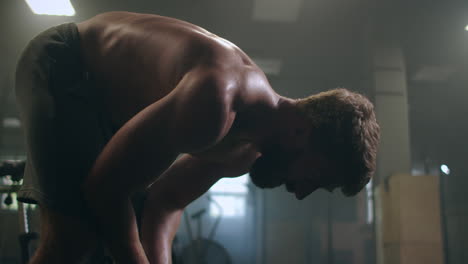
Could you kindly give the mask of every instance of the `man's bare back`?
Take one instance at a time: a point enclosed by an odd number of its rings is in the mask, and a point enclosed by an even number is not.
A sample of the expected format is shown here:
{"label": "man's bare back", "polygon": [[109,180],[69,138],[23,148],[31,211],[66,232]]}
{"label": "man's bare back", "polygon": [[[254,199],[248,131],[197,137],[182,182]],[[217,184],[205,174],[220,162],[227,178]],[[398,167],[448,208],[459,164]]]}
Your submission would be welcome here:
{"label": "man's bare back", "polygon": [[263,73],[244,52],[230,42],[192,24],[172,18],[148,14],[141,14],[125,12],[113,12],[102,14],[77,24],[82,41],[82,50],[86,66],[102,86],[107,107],[117,125],[122,125],[142,109],[169,94],[177,85],[186,73],[198,67],[202,67],[206,72],[215,70],[223,73],[227,81],[231,77],[238,89],[245,81],[245,77],[255,75],[256,78],[264,78]]}
{"label": "man's bare back", "polygon": [[[165,232],[156,222],[167,222],[170,231],[178,222],[158,216],[157,206],[170,206],[176,215],[180,215],[181,209],[199,196],[220,178],[238,176],[246,173],[259,156],[259,147],[248,134],[249,127],[243,112],[255,110],[251,106],[260,105],[274,108],[279,98],[270,86],[263,72],[235,45],[194,25],[174,19],[161,16],[120,12],[101,14],[78,25],[85,66],[102,90],[104,105],[119,129],[99,155],[84,184],[84,192],[87,200],[92,206],[107,242],[113,254],[121,254],[118,259],[138,259],[144,262],[143,247],[150,260],[154,260],[161,249],[157,242]],[[138,240],[136,230],[131,226],[133,214],[126,198],[137,190],[148,189],[149,195],[143,215],[143,245]],[[102,225],[117,218],[122,221],[106,227]],[[186,155],[174,162],[175,158],[182,153]],[[174,233],[170,233],[167,240],[172,241]],[[127,245],[119,243],[123,239],[129,241]],[[132,174],[132,182],[128,181],[127,176]],[[161,201],[167,201],[165,205],[158,205]]]}

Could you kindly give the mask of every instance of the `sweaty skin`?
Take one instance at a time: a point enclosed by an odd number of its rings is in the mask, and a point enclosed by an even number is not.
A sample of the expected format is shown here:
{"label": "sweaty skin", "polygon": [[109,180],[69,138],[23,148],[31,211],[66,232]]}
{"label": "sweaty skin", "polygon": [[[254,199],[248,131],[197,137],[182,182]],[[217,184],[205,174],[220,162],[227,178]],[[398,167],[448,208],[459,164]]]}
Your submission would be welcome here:
{"label": "sweaty skin", "polygon": [[239,94],[248,83],[250,89],[255,88],[252,84],[257,83],[258,89],[271,89],[263,73],[244,52],[230,42],[192,24],[172,18],[148,14],[139,14],[124,12],[112,12],[99,15],[91,19],[78,24],[78,28],[81,36],[83,56],[86,66],[102,86],[106,106],[117,126],[122,125],[142,109],[168,95],[188,72],[199,69],[198,75],[208,74],[214,70],[217,76],[221,75],[225,85],[229,87],[226,92],[235,96],[232,109],[240,107]]}
{"label": "sweaty skin", "polygon": [[[266,127],[255,121],[255,115],[269,115],[265,112],[277,107],[279,97],[270,86],[263,72],[235,45],[197,26],[175,19],[154,15],[123,12],[112,12],[102,14],[78,24],[85,67],[101,90],[104,108],[116,126],[121,127],[99,155],[84,185],[83,190],[110,251],[119,263],[170,263],[170,245],[178,225],[183,208],[209,189],[219,178],[238,176],[247,173],[260,154]],[[150,193],[144,209],[141,244],[136,228],[135,217],[129,199],[130,193],[147,188]],[[176,157],[182,153],[186,154],[173,164]]]}

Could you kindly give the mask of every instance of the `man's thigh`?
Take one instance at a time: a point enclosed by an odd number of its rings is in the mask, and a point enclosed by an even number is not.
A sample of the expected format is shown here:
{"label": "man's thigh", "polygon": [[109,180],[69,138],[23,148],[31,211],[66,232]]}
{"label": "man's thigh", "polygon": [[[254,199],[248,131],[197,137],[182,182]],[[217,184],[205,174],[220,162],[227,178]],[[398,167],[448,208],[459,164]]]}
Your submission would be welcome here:
{"label": "man's thigh", "polygon": [[40,207],[40,239],[39,246],[34,255],[30,263],[33,264],[40,264],[47,263],[51,264],[60,263],[87,263],[97,263],[91,259],[101,258],[96,255],[102,254],[102,245],[98,236],[95,231],[95,227],[91,221],[83,217],[66,215],[57,211],[41,206]]}

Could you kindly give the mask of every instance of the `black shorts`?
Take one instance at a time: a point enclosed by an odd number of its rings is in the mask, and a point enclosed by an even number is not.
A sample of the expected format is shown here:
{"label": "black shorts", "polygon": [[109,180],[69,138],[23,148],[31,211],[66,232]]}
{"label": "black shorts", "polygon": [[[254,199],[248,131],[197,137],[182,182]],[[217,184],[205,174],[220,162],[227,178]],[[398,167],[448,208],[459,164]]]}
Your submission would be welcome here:
{"label": "black shorts", "polygon": [[27,203],[37,203],[62,212],[72,214],[82,214],[87,207],[81,190],[83,182],[94,163],[98,155],[117,129],[111,122],[109,116],[103,109],[100,90],[84,68],[81,57],[79,33],[76,24],[68,23],[51,28],[40,34],[31,41],[25,49],[17,65],[16,78],[16,95],[26,141],[27,159],[22,189],[18,192],[18,200]]}

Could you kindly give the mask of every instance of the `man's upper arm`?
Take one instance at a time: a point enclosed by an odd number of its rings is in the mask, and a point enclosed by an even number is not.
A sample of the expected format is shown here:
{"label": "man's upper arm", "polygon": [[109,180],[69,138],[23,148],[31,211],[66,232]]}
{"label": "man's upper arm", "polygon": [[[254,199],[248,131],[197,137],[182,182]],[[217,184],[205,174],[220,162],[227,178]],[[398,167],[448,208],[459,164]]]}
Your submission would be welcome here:
{"label": "man's upper arm", "polygon": [[232,101],[233,94],[232,89],[229,89],[230,84],[228,79],[214,70],[197,69],[185,75],[180,84],[176,89],[173,96],[175,97],[173,118],[171,121],[171,130],[177,141],[180,148],[181,152],[188,153],[200,151],[216,143],[227,133],[236,114],[232,110]]}
{"label": "man's upper arm", "polygon": [[128,194],[134,190],[144,188],[156,179],[174,160],[181,153],[201,150],[215,143],[220,139],[229,127],[229,105],[224,101],[222,82],[217,77],[202,71],[188,73],[180,82],[176,89],[167,96],[144,109],[127,122],[112,138],[100,154],[85,184],[85,188],[88,192],[103,191],[111,197]]}

